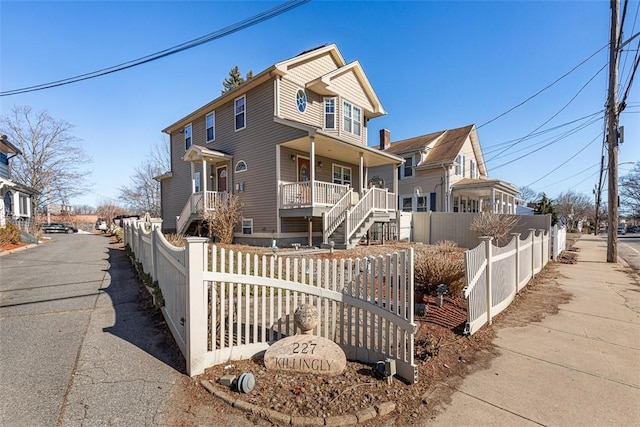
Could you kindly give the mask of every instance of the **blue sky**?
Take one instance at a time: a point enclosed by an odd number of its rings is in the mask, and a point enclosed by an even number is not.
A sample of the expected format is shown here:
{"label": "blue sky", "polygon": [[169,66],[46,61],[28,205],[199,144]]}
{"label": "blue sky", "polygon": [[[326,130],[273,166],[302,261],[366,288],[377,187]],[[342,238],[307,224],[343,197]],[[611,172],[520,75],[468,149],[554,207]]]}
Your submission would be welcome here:
{"label": "blue sky", "polygon": [[[0,97],[0,113],[5,114],[15,105],[29,105],[75,125],[75,133],[92,159],[92,175],[86,178],[87,194],[70,203],[96,205],[102,200],[115,199],[135,168],[161,139],[163,128],[220,95],[221,83],[233,66],[256,73],[279,61],[325,43],[336,43],[347,62],[359,60],[388,114],[369,123],[369,145],[377,145],[379,128],[390,128],[392,141],[470,124],[482,125],[546,87],[608,43],[610,13],[608,1],[398,2],[337,2],[316,0],[256,26],[152,63],[91,80],[37,92]],[[108,67],[153,53],[212,32],[271,8],[282,2],[154,1],[65,2],[1,1],[0,6],[0,91],[5,91],[61,79]],[[590,195],[597,181],[602,144],[602,119],[581,130],[571,130],[587,119],[519,142],[502,154],[503,149],[535,131],[543,131],[601,111],[606,100],[608,50],[604,49],[560,82],[507,115],[478,128],[490,177],[503,179],[554,196],[570,189]],[[640,160],[640,94],[638,76],[626,102],[630,105],[620,119],[625,128],[625,142],[619,150],[620,163]],[[624,40],[640,30],[639,1],[629,1]],[[627,86],[635,51],[622,56],[620,72],[622,90]],[[621,165],[620,174],[628,173],[632,165]],[[566,132],[568,136],[541,148]],[[637,50],[639,38],[628,46]]]}

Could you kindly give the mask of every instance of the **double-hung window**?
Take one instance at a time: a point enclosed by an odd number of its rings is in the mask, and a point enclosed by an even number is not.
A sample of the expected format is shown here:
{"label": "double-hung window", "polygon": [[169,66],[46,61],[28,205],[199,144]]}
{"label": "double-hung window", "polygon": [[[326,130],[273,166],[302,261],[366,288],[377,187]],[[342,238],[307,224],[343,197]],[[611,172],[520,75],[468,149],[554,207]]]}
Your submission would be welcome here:
{"label": "double-hung window", "polygon": [[215,140],[215,112],[212,112],[206,115],[206,134],[207,142],[209,142]]}
{"label": "double-hung window", "polygon": [[465,156],[459,154],[456,158],[455,163],[456,161],[455,169],[455,173],[456,175],[464,177],[465,175]]}
{"label": "double-hung window", "polygon": [[193,125],[189,124],[184,127],[185,146],[185,151],[189,149],[192,144],[192,126]]}
{"label": "double-hung window", "polygon": [[351,168],[345,166],[337,165],[333,165],[333,184],[351,185],[352,179]]}
{"label": "double-hung window", "polygon": [[336,98],[324,98],[324,129],[336,129],[335,120],[335,106]]}
{"label": "double-hung window", "polygon": [[405,157],[405,162],[403,166],[402,167],[402,173],[401,178],[408,178],[413,176],[413,166],[414,157],[412,156],[408,156],[410,157]]}
{"label": "double-hung window", "polygon": [[236,99],[234,105],[235,103],[234,115],[235,113],[235,131],[240,130],[246,128],[246,95]]}
{"label": "double-hung window", "polygon": [[361,136],[361,127],[362,113],[360,108],[346,101],[343,101],[343,127],[344,131],[356,135]]}
{"label": "double-hung window", "polygon": [[475,179],[477,178],[477,174],[476,163],[472,160],[471,159],[469,163],[470,169],[469,167],[470,174],[470,178]]}

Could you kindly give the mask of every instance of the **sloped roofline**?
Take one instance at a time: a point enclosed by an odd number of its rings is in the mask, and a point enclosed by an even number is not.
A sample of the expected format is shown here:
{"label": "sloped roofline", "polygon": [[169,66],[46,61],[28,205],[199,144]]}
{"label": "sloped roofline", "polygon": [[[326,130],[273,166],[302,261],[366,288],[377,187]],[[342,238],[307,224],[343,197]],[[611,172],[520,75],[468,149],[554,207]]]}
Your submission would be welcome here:
{"label": "sloped roofline", "polygon": [[370,115],[374,117],[387,114],[383,107],[363,69],[360,63],[356,60],[322,76],[306,84],[307,88],[319,88],[319,92],[322,90],[327,91],[333,94],[337,94],[337,91],[333,90],[331,83],[334,78],[349,72],[353,72],[359,82],[362,86],[373,107],[373,111],[370,111]]}
{"label": "sloped roofline", "polygon": [[241,96],[252,89],[277,75],[285,75],[291,65],[311,59],[323,55],[328,52],[337,63],[340,68],[347,64],[335,44],[331,44],[323,47],[310,50],[286,60],[277,63],[262,71],[241,85],[225,93],[180,119],[162,130],[163,133],[170,134],[176,130],[181,128],[206,112],[214,110],[220,106]]}

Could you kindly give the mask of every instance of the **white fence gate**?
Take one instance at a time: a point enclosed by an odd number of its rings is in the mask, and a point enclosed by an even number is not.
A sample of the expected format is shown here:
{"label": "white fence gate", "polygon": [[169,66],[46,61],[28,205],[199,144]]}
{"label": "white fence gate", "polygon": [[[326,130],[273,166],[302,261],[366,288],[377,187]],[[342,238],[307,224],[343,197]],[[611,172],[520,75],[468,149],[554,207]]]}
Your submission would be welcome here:
{"label": "white fence gate", "polygon": [[511,241],[505,247],[497,247],[492,244],[492,238],[488,237],[481,238],[481,243],[476,248],[465,252],[465,282],[464,295],[467,300],[468,314],[468,319],[465,332],[472,335],[486,323],[491,324],[493,318],[510,304],[516,295],[529,281],[535,274],[542,270],[549,260],[550,237],[548,231],[531,229],[528,236],[522,241],[519,233],[514,233]]}
{"label": "white fence gate", "polygon": [[209,366],[228,361],[252,357],[279,339],[297,333],[292,314],[300,304],[313,304],[318,309],[319,321],[314,333],[334,341],[343,348],[348,359],[371,363],[388,358],[396,359],[397,374],[412,384],[417,380],[417,367],[414,362],[414,309],[413,250],[380,256],[351,260],[319,260],[269,255],[250,255],[209,246],[206,238],[186,238],[186,248],[176,248],[169,244],[156,226],[147,232],[140,221],[128,220],[125,224],[125,240],[147,273],[159,284],[164,300],[163,314],[186,360],[188,373],[193,376],[201,373]]}

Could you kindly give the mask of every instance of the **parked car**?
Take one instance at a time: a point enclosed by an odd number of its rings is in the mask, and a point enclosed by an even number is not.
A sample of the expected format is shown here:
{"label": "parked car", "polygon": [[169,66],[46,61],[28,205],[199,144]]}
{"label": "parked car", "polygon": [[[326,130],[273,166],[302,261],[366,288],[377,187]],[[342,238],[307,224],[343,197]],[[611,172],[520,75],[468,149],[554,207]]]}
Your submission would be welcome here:
{"label": "parked car", "polygon": [[620,224],[617,229],[617,234],[625,235],[626,233],[626,226],[624,224]]}
{"label": "parked car", "polygon": [[64,233],[71,234],[79,231],[74,227],[66,224],[58,223],[50,223],[42,226],[43,233]]}
{"label": "parked car", "polygon": [[95,225],[95,229],[102,232],[102,233],[106,233],[108,229],[108,227],[107,222],[103,219],[98,219]]}
{"label": "parked car", "polygon": [[635,226],[630,226],[627,228],[627,232],[630,233],[638,233],[639,229],[640,231],[639,227],[634,225]]}

